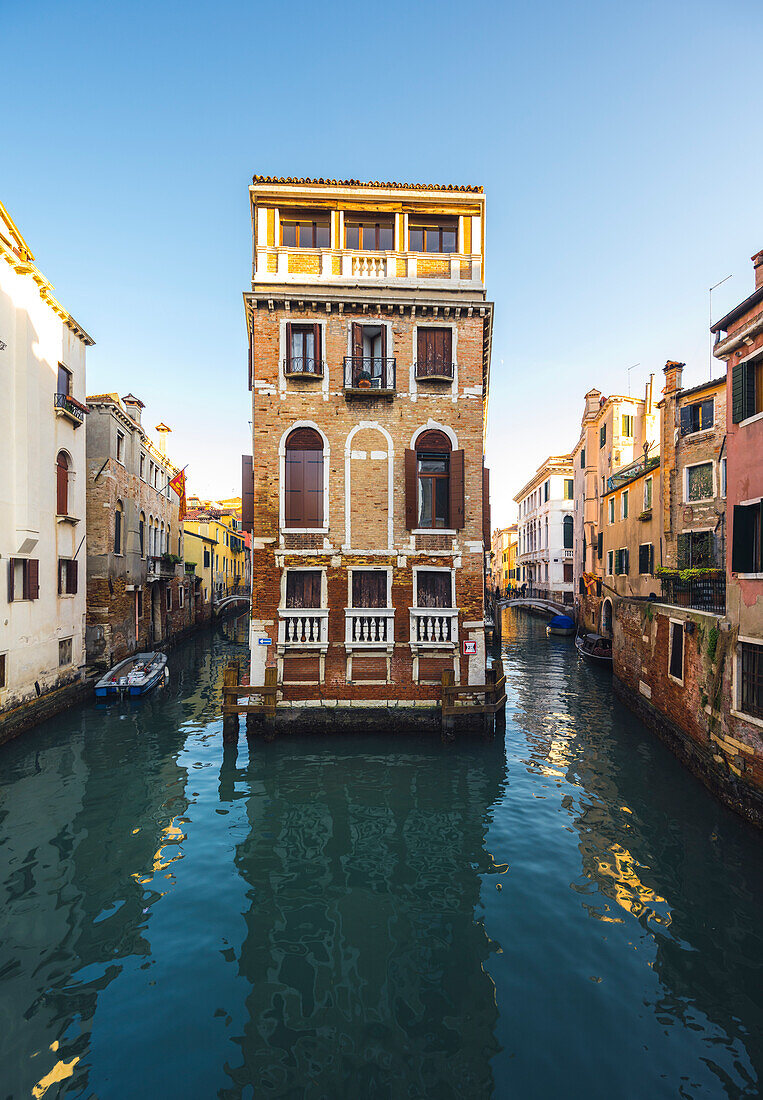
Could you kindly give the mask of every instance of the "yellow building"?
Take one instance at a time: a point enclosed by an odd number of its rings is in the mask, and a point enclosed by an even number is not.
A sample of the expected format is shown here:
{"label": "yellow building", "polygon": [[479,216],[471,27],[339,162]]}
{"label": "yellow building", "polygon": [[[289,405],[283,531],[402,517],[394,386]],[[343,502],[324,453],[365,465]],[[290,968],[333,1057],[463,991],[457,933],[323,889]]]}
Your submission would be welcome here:
{"label": "yellow building", "polygon": [[507,588],[515,584],[517,579],[516,565],[517,549],[517,523],[505,528],[494,531],[491,540],[492,564],[491,568],[493,588],[498,589],[503,593]]}
{"label": "yellow building", "polygon": [[[246,536],[241,530],[241,518],[231,506],[226,510],[214,507],[189,507],[184,523],[184,530],[186,537],[186,561],[196,563],[196,575],[201,577],[206,598],[217,599],[248,583]],[[198,498],[190,498],[189,505],[200,503]]]}

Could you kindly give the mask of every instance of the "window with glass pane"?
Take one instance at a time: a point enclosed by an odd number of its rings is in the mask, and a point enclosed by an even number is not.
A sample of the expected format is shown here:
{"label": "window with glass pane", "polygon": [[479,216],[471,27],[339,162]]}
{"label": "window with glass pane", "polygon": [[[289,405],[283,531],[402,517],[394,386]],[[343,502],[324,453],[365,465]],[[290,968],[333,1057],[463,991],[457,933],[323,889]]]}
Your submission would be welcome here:
{"label": "window with glass pane", "polygon": [[435,253],[454,253],[457,249],[457,221],[455,220],[440,223],[430,222],[423,224],[409,224],[409,251]]}
{"label": "window with glass pane", "polygon": [[613,496],[609,500],[609,510],[608,508],[609,516],[609,523],[612,524],[614,523],[615,515],[615,500]]}
{"label": "window with glass pane", "polygon": [[313,325],[305,326],[291,325],[291,344],[290,348],[289,371],[293,373],[315,373],[315,333]]}
{"label": "window with glass pane", "polygon": [[65,367],[60,362],[58,366],[57,389],[57,393],[61,395],[71,395],[72,373]]}
{"label": "window with glass pane", "polygon": [[687,435],[713,427],[714,419],[714,402],[712,398],[701,402],[696,402],[681,408],[680,413],[681,435]]}
{"label": "window with glass pane", "polygon": [[280,220],[282,245],[290,247],[304,248],[330,247],[330,227],[328,214],[309,214],[290,216],[286,214]]}
{"label": "window with glass pane", "polygon": [[622,417],[622,435],[625,437],[633,437],[634,416],[624,414]]}
{"label": "window with glass pane", "polygon": [[740,698],[741,710],[745,713],[758,718],[763,718],[763,646],[750,643],[740,643]]}
{"label": "window with glass pane", "polygon": [[700,465],[692,466],[687,468],[687,500],[692,501],[698,501],[712,498],[714,494],[713,487],[713,470],[712,463],[704,463]]}
{"label": "window with glass pane", "polygon": [[417,452],[419,495],[419,528],[447,528],[449,524],[449,455],[435,452]]}
{"label": "window with glass pane", "polygon": [[651,478],[646,479],[644,487],[644,510],[650,509],[652,506],[653,479]]}
{"label": "window with glass pane", "polygon": [[574,491],[574,483],[573,479],[564,479],[564,499],[572,499]]}
{"label": "window with glass pane", "polygon": [[394,218],[381,218],[377,220],[352,217],[345,214],[345,247],[358,250],[377,251],[391,251],[394,247]]}

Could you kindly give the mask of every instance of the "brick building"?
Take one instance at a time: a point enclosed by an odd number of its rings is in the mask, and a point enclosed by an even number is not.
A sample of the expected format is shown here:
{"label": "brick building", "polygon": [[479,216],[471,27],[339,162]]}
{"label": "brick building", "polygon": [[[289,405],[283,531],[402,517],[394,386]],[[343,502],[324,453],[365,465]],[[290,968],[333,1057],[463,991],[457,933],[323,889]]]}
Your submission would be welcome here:
{"label": "brick building", "polygon": [[483,450],[493,306],[486,299],[483,278],[485,201],[481,188],[255,178],[250,191],[254,250],[253,289],[244,295],[250,346],[253,433],[251,682],[261,685],[267,664],[277,669],[280,714],[315,725],[321,716],[342,714],[382,724],[434,720],[443,670],[452,669],[457,683],[485,683],[484,554],[490,543]]}
{"label": "brick building", "polygon": [[141,424],[142,402],[132,395],[105,394],[88,397],[87,446],[87,662],[108,667],[136,651],[154,648],[175,639],[196,624],[195,578],[185,573],[183,529],[179,521],[179,498],[168,482],[179,471],[152,441]]}

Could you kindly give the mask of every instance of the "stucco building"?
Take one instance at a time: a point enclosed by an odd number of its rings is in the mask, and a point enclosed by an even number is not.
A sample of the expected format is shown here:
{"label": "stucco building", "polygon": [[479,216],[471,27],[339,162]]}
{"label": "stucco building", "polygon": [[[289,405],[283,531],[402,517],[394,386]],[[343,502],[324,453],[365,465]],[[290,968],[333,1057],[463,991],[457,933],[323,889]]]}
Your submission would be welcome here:
{"label": "stucco building", "polygon": [[[88,396],[87,455],[88,550],[87,559],[87,661],[106,668],[136,651],[150,649],[175,639],[195,625],[195,580],[185,572],[183,531],[179,519],[179,498],[168,482],[179,472],[166,456],[164,445],[156,446],[141,423],[143,403],[130,393],[121,399],[116,393]],[[169,429],[158,425],[163,440]]]}
{"label": "stucco building", "polygon": [[95,342],[53,295],[53,287],[33,262],[35,258],[5,208],[0,204],[0,462],[3,472],[0,491],[0,556],[3,570],[0,611],[0,740],[68,705],[81,688],[85,653],[85,436],[86,348]]}
{"label": "stucco building", "polygon": [[262,685],[267,665],[276,669],[280,716],[313,726],[324,717],[393,727],[401,723],[435,721],[442,673],[450,668],[457,683],[485,683],[484,554],[490,539],[483,459],[483,431],[488,389],[493,306],[486,299],[483,277],[485,199],[481,188],[257,178],[250,187],[254,252],[252,289],[244,295],[250,347],[253,433],[251,683]]}
{"label": "stucco building", "polygon": [[518,506],[517,557],[518,585],[525,585],[532,594],[567,604],[573,603],[573,550],[574,540],[573,502],[574,480],[570,455],[548,457],[514,499]]}
{"label": "stucco building", "polygon": [[491,583],[494,590],[503,593],[511,586],[516,585],[517,527],[517,523],[507,527],[493,531],[491,538]]}

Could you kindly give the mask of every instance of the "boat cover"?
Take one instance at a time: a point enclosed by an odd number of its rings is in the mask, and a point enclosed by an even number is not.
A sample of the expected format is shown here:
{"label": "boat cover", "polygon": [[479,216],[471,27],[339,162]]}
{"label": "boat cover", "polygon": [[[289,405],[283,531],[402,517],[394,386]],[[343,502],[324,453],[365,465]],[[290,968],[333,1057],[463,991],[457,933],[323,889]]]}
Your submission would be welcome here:
{"label": "boat cover", "polygon": [[568,616],[564,615],[557,615],[552,618],[548,624],[549,626],[557,628],[574,628],[574,620]]}

